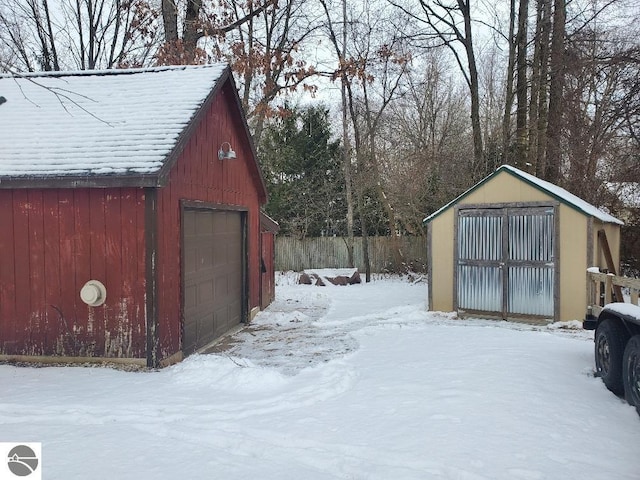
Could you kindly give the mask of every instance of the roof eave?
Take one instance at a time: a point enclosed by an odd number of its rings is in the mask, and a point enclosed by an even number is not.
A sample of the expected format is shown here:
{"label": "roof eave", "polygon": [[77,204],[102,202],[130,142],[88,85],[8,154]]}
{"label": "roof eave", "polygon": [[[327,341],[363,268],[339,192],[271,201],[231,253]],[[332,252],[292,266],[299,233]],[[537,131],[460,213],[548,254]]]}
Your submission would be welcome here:
{"label": "roof eave", "polygon": [[141,174],[139,175],[96,175],[74,176],[69,175],[59,176],[28,176],[0,177],[0,189],[16,189],[39,188],[45,189],[54,188],[107,188],[130,187],[134,188],[157,187],[161,186],[161,180],[157,174]]}
{"label": "roof eave", "polygon": [[254,161],[260,190],[259,195],[259,200],[262,205],[266,204],[268,200],[268,192],[263,174],[259,164],[257,150],[251,132],[250,132],[247,118],[239,96],[237,93],[237,87],[229,67],[229,80],[234,94],[234,98],[241,120]]}

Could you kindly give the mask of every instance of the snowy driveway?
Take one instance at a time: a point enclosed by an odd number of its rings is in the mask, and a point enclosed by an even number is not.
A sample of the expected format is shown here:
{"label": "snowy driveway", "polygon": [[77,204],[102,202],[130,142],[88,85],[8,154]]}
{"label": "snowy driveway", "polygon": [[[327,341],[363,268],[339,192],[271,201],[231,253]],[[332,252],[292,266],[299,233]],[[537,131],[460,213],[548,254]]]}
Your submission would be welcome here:
{"label": "snowy driveway", "polygon": [[219,354],[193,356],[180,364],[157,372],[137,373],[95,368],[19,368],[0,364],[0,441],[43,442],[43,478],[48,480],[101,479],[452,479],[472,480],[589,479],[640,479],[640,421],[634,410],[609,393],[592,374],[592,342],[590,332],[532,327],[478,320],[464,321],[424,311],[425,285],[389,280],[345,287],[278,286],[276,302]]}

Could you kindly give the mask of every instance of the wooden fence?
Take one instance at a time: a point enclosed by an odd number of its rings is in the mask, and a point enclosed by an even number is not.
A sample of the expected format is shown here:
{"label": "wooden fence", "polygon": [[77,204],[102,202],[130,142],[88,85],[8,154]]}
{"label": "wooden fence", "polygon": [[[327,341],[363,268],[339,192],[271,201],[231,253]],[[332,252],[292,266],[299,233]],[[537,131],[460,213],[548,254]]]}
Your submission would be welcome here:
{"label": "wooden fence", "polygon": [[[348,268],[347,255],[347,239],[343,237],[325,237],[307,238],[302,240],[290,237],[276,236],[276,257],[275,266],[277,271],[300,271],[313,268]],[[391,246],[392,239],[388,237],[369,237],[368,241],[371,272],[393,272],[404,271],[403,265],[394,265],[394,257]],[[426,240],[422,237],[406,236],[400,238],[400,249],[404,258],[404,263],[414,271],[425,272],[427,255],[426,248]],[[362,249],[362,238],[357,236],[354,240],[354,258],[356,266],[361,272],[365,271]]]}

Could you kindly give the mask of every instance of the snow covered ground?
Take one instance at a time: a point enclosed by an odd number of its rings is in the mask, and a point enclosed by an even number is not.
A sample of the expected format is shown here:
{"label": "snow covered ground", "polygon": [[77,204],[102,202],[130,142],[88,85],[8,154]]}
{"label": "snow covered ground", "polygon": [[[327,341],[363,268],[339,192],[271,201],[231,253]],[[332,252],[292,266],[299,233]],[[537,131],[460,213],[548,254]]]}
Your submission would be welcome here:
{"label": "snow covered ground", "polygon": [[592,333],[576,329],[534,327],[481,320],[464,320],[425,311],[426,284],[389,279],[363,285],[316,287],[279,283],[276,302],[257,317],[254,324],[217,348],[216,354],[192,356],[178,365],[156,372],[128,372],[102,368],[22,368],[0,364],[0,442],[42,442],[44,480],[127,479],[449,479],[453,480],[640,479],[640,421],[635,410],[607,391],[600,380],[593,377]]}

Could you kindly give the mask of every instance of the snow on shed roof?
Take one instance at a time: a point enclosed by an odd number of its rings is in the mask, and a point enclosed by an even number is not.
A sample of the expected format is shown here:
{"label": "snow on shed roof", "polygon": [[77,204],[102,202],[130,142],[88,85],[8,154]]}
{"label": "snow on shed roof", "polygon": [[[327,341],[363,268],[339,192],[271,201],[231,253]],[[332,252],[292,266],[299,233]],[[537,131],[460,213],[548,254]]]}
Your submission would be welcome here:
{"label": "snow on shed roof", "polygon": [[145,175],[156,174],[175,147],[181,134],[225,73],[226,63],[204,66],[161,67],[148,69],[71,72],[53,72],[12,76],[0,76],[0,93],[7,101],[0,106],[0,177],[49,177],[123,175]]}
{"label": "snow on shed roof", "polygon": [[468,190],[424,219],[423,222],[427,223],[433,219],[473,191],[475,190],[502,171],[504,171],[521,179],[552,196],[558,200],[582,212],[587,215],[594,217],[606,223],[612,223],[621,225],[625,224],[620,220],[592,205],[564,189],[547,181],[538,178],[528,173],[509,165],[502,165],[493,173],[485,178]]}

